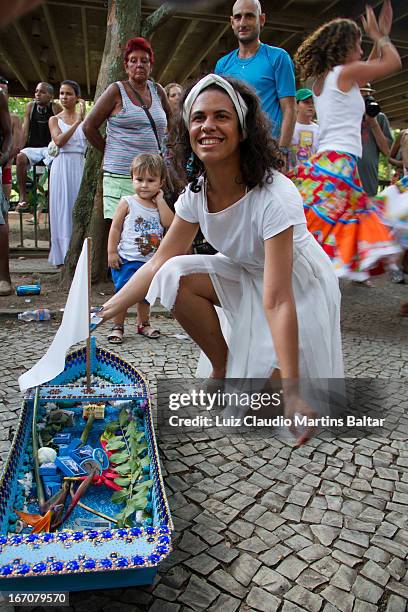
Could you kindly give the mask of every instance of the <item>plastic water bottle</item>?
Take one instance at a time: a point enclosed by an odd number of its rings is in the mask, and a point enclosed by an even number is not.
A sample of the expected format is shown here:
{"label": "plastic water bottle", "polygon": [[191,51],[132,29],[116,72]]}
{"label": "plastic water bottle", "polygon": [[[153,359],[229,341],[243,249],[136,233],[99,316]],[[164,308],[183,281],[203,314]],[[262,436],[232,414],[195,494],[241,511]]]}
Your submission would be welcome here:
{"label": "plastic water bottle", "polygon": [[26,311],[17,315],[19,320],[28,322],[33,321],[45,321],[51,319],[51,312],[47,309],[39,309]]}
{"label": "plastic water bottle", "polygon": [[32,295],[36,295],[40,294],[41,290],[41,286],[38,284],[34,284],[32,285],[20,285],[16,287],[16,294],[19,296]]}

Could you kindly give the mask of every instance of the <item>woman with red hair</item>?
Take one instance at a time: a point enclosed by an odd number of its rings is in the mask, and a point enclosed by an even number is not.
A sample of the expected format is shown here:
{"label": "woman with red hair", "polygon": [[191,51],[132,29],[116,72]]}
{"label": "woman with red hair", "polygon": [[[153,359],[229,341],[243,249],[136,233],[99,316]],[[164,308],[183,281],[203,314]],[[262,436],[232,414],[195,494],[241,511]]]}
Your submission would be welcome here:
{"label": "woman with red hair", "polygon": [[[149,41],[141,37],[136,37],[127,41],[124,51],[124,68],[127,75],[127,80],[116,82],[110,85],[100,97],[84,123],[83,129],[89,143],[104,153],[103,169],[104,173],[103,184],[104,218],[111,222],[117,206],[121,198],[134,193],[130,171],[131,162],[137,155],[145,153],[161,153],[161,144],[164,137],[171,112],[165,92],[161,85],[153,83],[150,77],[154,61],[154,53]],[[107,120],[106,138],[102,137],[99,127]]]}

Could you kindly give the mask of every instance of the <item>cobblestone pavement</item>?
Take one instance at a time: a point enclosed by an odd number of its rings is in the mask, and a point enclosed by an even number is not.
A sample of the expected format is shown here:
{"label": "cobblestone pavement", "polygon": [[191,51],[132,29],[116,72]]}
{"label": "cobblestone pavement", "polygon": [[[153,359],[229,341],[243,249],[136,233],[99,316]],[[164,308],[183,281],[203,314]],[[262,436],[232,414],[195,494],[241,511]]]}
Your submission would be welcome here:
{"label": "cobblestone pavement", "polygon": [[[346,367],[348,376],[396,378],[400,385],[388,410],[394,415],[394,429],[382,438],[370,436],[361,439],[327,440],[317,437],[297,450],[290,441],[276,438],[253,440],[236,436],[193,434],[182,442],[176,438],[160,440],[165,479],[176,530],[174,551],[161,567],[155,584],[146,588],[119,589],[71,594],[71,606],[75,612],[104,610],[170,612],[200,610],[231,612],[238,610],[281,611],[404,612],[408,596],[408,493],[407,396],[400,390],[408,371],[407,321],[397,317],[399,302],[408,298],[407,287],[392,285],[381,279],[375,289],[343,284],[343,333]],[[8,451],[10,430],[16,422],[20,403],[16,384],[17,376],[43,354],[56,328],[57,324],[23,324],[3,319],[0,323],[1,365],[3,375],[1,416],[0,451],[3,459]],[[170,318],[158,317],[155,321],[162,328],[163,336],[155,343],[129,333],[121,353],[148,375],[154,393],[156,376],[187,377],[193,375],[198,351],[189,339],[175,337],[182,331]],[[97,331],[99,343],[105,343],[103,331]]]}

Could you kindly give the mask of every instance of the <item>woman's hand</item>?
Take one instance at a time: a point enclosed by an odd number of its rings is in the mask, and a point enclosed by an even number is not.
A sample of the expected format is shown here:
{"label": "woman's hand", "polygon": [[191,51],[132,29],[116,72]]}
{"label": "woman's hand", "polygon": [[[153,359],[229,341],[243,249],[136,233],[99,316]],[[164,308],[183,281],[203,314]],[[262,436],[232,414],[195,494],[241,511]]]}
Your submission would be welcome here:
{"label": "woman's hand", "polygon": [[376,43],[381,38],[383,34],[380,30],[374,11],[372,7],[366,4],[366,16],[361,17],[365,33]]}
{"label": "woman's hand", "polygon": [[119,270],[123,262],[122,261],[118,253],[114,252],[115,253],[108,253],[108,264],[110,268],[111,268]]}
{"label": "woman's hand", "polygon": [[296,393],[292,394],[291,393],[284,397],[284,412],[285,418],[291,419],[292,424],[289,428],[291,432],[298,440],[297,445],[299,446],[303,444],[312,437],[313,433],[316,428],[314,425],[309,425],[303,426],[296,422],[296,417],[301,418],[302,416],[313,420],[317,418],[317,414],[315,410]]}
{"label": "woman's hand", "polygon": [[380,31],[383,36],[388,36],[391,30],[393,17],[393,11],[392,6],[390,0],[384,0],[384,2],[379,16],[378,23]]}
{"label": "woman's hand", "polygon": [[80,119],[82,122],[85,117],[86,111],[86,103],[84,99],[80,98],[79,98],[77,103],[79,104],[79,111]]}

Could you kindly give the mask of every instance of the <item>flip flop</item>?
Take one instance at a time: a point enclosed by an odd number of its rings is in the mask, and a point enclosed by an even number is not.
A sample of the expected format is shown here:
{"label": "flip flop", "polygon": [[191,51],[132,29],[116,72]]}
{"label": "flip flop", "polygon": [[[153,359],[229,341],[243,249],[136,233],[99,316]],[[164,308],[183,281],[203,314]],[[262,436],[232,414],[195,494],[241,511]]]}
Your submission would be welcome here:
{"label": "flip flop", "polygon": [[137,325],[137,333],[146,337],[149,339],[158,339],[160,335],[160,330],[156,329],[151,326],[149,322],[146,323],[141,325]]}
{"label": "flip flop", "polygon": [[114,344],[122,344],[123,342],[124,330],[124,326],[119,324],[115,324],[112,328],[107,338],[109,343]]}
{"label": "flip flop", "polygon": [[25,201],[21,201],[23,202],[19,202],[16,207],[16,210],[25,210],[29,207],[29,203]]}

